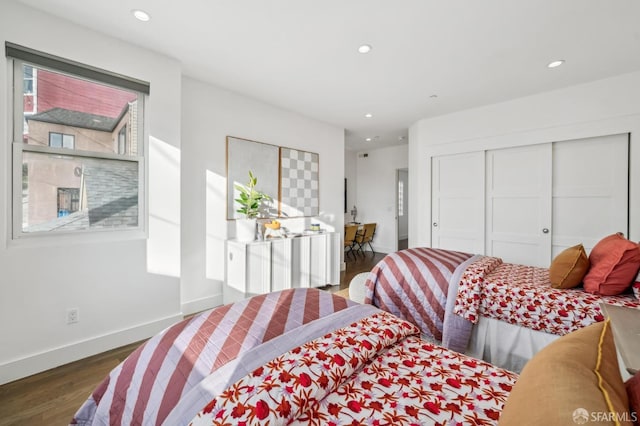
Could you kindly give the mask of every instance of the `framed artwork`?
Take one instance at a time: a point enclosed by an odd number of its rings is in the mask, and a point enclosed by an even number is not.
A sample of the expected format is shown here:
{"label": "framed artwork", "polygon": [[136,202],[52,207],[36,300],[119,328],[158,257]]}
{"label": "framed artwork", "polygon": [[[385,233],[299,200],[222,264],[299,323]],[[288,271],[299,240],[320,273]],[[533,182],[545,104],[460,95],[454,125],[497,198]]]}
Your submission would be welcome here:
{"label": "framed artwork", "polygon": [[[278,167],[279,157],[279,148],[278,146],[227,136],[227,219],[235,219],[243,216],[235,211],[240,207],[234,201],[239,195],[234,184],[247,185],[250,170],[258,180],[257,189],[269,195],[277,204],[279,185]],[[275,212],[271,211],[270,216]]]}
{"label": "framed artwork", "polygon": [[344,181],[344,212],[346,215],[347,211],[347,178],[345,178]]}
{"label": "framed artwork", "polygon": [[273,200],[270,206],[265,209],[264,216],[273,217],[288,217],[317,216],[319,212],[319,154],[250,140],[229,136],[226,137],[227,194],[227,220],[243,217],[236,211],[238,207],[234,200],[238,197],[238,192],[235,188],[235,184],[247,185],[250,170],[258,180],[256,189],[270,196]]}
{"label": "framed artwork", "polygon": [[319,212],[319,179],[318,175],[319,167],[319,154],[287,148],[280,148],[280,216],[286,217],[309,216],[317,216]]}

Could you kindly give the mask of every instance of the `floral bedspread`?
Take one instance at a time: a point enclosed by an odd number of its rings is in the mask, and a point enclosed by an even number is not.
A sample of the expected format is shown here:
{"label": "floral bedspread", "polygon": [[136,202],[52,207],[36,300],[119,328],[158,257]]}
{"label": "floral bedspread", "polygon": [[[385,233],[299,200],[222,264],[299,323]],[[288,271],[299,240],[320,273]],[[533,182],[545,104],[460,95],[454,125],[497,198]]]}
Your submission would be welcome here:
{"label": "floral bedspread", "polygon": [[477,324],[479,316],[492,318],[531,329],[558,335],[563,335],[604,319],[599,302],[640,309],[640,301],[631,294],[616,296],[600,296],[585,292],[581,287],[572,289],[554,289],[550,285],[548,269],[502,262],[499,258],[483,257],[471,264],[462,276],[458,289],[458,294],[453,312]]}
{"label": "floral bedspread", "polygon": [[454,424],[497,424],[499,414],[516,379],[516,375],[486,363],[429,343],[421,339],[417,327],[386,312],[380,312],[300,346],[274,359],[233,384],[209,403],[192,421],[192,425],[302,424],[319,425],[360,424],[383,425]]}

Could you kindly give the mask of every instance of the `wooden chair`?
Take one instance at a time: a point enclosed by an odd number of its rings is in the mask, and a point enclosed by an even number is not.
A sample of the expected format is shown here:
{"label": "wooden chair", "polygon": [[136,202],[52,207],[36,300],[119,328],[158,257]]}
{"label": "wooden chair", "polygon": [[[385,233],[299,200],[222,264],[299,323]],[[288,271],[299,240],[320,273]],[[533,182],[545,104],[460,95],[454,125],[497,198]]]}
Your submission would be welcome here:
{"label": "wooden chair", "polygon": [[375,252],[371,244],[373,240],[376,228],[376,223],[368,223],[363,225],[363,229],[359,232],[356,235],[355,241],[357,245],[357,251],[364,253],[364,245],[368,244],[373,254]]}
{"label": "wooden chair", "polygon": [[[352,252],[355,245],[356,236],[358,229],[358,225],[345,225],[344,244],[344,248],[350,249],[346,253],[347,255]],[[354,257],[355,259],[355,254]]]}

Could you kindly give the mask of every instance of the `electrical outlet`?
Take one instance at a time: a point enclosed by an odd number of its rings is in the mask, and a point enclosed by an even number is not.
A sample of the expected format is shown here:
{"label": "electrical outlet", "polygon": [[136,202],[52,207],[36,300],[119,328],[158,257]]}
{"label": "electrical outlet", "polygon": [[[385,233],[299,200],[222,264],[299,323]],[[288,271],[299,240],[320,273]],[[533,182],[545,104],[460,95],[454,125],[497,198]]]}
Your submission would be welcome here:
{"label": "electrical outlet", "polygon": [[67,324],[71,324],[78,323],[79,321],[79,308],[71,308],[67,310]]}

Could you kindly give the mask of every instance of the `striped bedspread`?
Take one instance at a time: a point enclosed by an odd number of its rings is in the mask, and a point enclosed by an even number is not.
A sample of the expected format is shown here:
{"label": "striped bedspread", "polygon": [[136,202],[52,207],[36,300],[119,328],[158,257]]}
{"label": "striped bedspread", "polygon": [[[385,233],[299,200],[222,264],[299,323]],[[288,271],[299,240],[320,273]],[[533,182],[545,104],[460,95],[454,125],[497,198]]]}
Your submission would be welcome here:
{"label": "striped bedspread", "polygon": [[365,303],[370,303],[386,311],[396,315],[418,326],[424,335],[442,342],[445,347],[461,352],[465,350],[472,327],[471,323],[452,313],[461,275],[468,265],[478,257],[467,253],[431,248],[413,248],[388,254],[371,271],[366,282],[366,290]]}
{"label": "striped bedspread", "polygon": [[191,419],[211,398],[210,389],[215,389],[220,384],[257,367],[251,364],[252,350],[273,351],[274,357],[308,340],[350,323],[370,314],[373,307],[366,307],[317,289],[292,289],[258,296],[202,313],[172,326],[149,340],[130,355],[125,361],[115,368],[78,411],[71,423],[76,425],[113,424],[139,425],[144,424],[180,424],[180,419]]}

